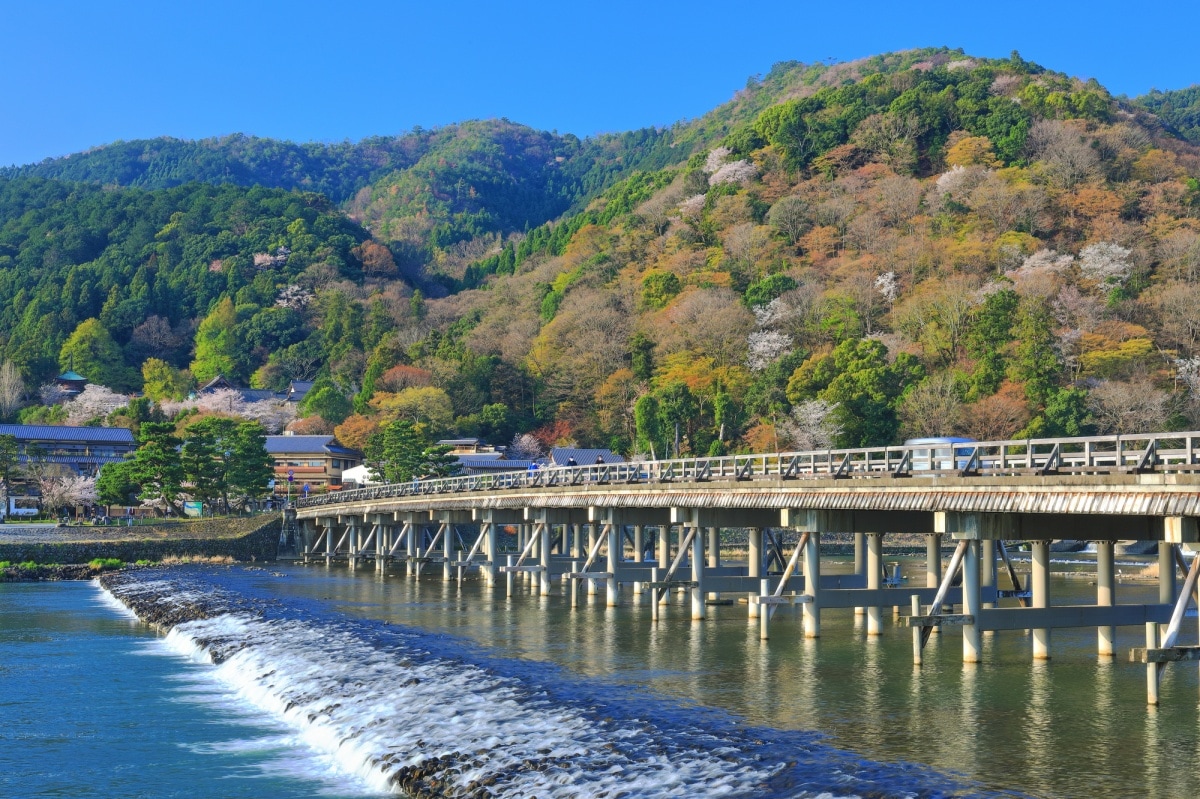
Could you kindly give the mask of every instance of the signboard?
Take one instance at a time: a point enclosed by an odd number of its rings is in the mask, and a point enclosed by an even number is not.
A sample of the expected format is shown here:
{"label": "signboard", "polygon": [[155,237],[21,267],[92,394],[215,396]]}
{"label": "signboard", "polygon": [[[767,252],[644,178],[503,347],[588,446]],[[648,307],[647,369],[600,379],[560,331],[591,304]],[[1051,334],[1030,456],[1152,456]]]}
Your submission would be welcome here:
{"label": "signboard", "polygon": [[287,472],[287,480],[289,483],[294,482],[294,470],[290,469]]}
{"label": "signboard", "polygon": [[203,503],[199,501],[185,501],[183,504],[183,512],[186,517],[202,517]]}
{"label": "signboard", "polygon": [[304,483],[302,487],[303,494],[306,496],[310,493],[310,483]]}

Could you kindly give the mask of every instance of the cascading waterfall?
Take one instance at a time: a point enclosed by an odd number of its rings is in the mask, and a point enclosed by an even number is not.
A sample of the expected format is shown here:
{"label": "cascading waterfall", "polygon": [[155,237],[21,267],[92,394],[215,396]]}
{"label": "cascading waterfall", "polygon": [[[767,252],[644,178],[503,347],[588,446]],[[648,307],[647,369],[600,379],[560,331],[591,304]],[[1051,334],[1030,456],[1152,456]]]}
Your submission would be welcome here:
{"label": "cascading waterfall", "polygon": [[188,569],[165,572],[145,571],[106,576],[103,586],[142,619],[167,630],[166,643],[175,650],[212,663],[215,677],[251,705],[285,722],[313,749],[326,753],[374,789],[422,797],[695,797],[946,796],[970,792],[966,786],[912,765],[871,763],[821,743],[817,734],[749,728],[721,712],[683,707],[659,697],[633,694],[628,688],[591,684],[547,664],[505,660],[456,640],[395,625],[351,619],[329,611],[304,610],[255,594],[228,572]]}

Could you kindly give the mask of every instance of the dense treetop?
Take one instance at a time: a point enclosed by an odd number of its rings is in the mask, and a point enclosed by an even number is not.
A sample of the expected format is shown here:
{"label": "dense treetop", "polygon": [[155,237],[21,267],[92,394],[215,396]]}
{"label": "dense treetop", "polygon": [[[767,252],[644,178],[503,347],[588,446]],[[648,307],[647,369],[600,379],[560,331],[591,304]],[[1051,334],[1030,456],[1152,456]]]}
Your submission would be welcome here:
{"label": "dense treetop", "polygon": [[1186,89],[1170,91],[1153,90],[1147,94],[1135,99],[1133,103],[1157,115],[1170,129],[1181,137],[1195,144],[1200,144],[1200,85],[1195,85]]}

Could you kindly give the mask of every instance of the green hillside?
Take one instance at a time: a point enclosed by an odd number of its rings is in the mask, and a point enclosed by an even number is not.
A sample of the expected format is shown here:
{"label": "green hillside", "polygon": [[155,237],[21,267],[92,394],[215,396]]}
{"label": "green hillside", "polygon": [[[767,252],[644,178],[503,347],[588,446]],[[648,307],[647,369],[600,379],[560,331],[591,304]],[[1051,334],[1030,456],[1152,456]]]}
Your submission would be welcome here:
{"label": "green hillside", "polygon": [[503,120],[471,122],[379,142],[377,156],[347,155],[360,145],[305,146],[254,174],[276,176],[279,188],[243,188],[211,171],[175,188],[115,188],[98,170],[85,184],[23,176],[0,180],[0,349],[35,386],[71,353],[108,352],[114,386],[139,387],[151,356],[192,374],[153,372],[153,395],[220,372],[264,387],[318,377],[304,429],[336,429],[345,444],[364,447],[378,431],[404,421],[418,438],[478,434],[500,443],[529,430],[544,444],[572,442],[644,453],[695,453],[892,442],[911,435],[960,433],[983,438],[1200,425],[1200,153],[1173,107],[1115,98],[1103,87],[1013,57],[990,60],[940,48],[893,53],[840,65],[780,63],[711,113],[670,127],[583,139],[541,132]]}
{"label": "green hillside", "polygon": [[1195,144],[1200,144],[1200,85],[1195,85],[1186,89],[1167,91],[1154,90],[1133,100],[1132,103],[1157,115],[1168,127],[1174,133]]}

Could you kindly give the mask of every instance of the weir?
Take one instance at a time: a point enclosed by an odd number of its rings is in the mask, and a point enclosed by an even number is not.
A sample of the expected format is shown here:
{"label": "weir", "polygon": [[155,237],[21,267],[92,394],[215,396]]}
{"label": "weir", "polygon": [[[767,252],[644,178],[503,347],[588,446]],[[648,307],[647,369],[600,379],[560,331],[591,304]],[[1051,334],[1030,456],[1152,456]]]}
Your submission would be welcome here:
{"label": "weir", "polygon": [[[296,510],[304,561],[345,559],[352,568],[371,560],[381,573],[389,561],[405,561],[408,576],[420,576],[426,564],[448,582],[475,575],[494,586],[503,574],[508,592],[526,590],[547,598],[561,593],[574,607],[581,588],[615,608],[626,602],[649,602],[654,622],[670,608],[672,592],[680,592],[693,620],[704,620],[711,605],[743,600],[762,640],[768,639],[777,607],[799,605],[803,636],[819,639],[823,611],[849,607],[864,616],[867,637],[883,633],[885,608],[908,610],[916,665],[930,636],[941,628],[961,627],[963,663],[981,662],[983,633],[1031,630],[1031,659],[1051,659],[1053,629],[1095,627],[1098,657],[1114,658],[1114,628],[1133,625],[1146,629],[1146,646],[1129,654],[1146,664],[1148,703],[1157,704],[1162,673],[1167,663],[1200,659],[1200,646],[1179,645],[1185,613],[1197,590],[1200,501],[1200,432],[971,443],[940,450],[899,447],[703,458],[552,469],[386,485],[301,500]],[[1050,542],[1063,539],[1096,542],[1095,605],[1056,605],[1050,592]],[[1115,591],[1113,556],[1116,541],[1154,541],[1158,546],[1159,602],[1122,605]],[[927,557],[924,577],[905,583],[882,559],[888,534],[923,535]],[[849,534],[854,542],[854,573],[822,574],[822,535]],[[1013,567],[1006,543],[1027,544],[1033,564],[1025,584]],[[723,550],[721,530],[746,530],[744,554]],[[943,543],[954,546],[943,570]],[[501,549],[502,530],[514,544]]]}

